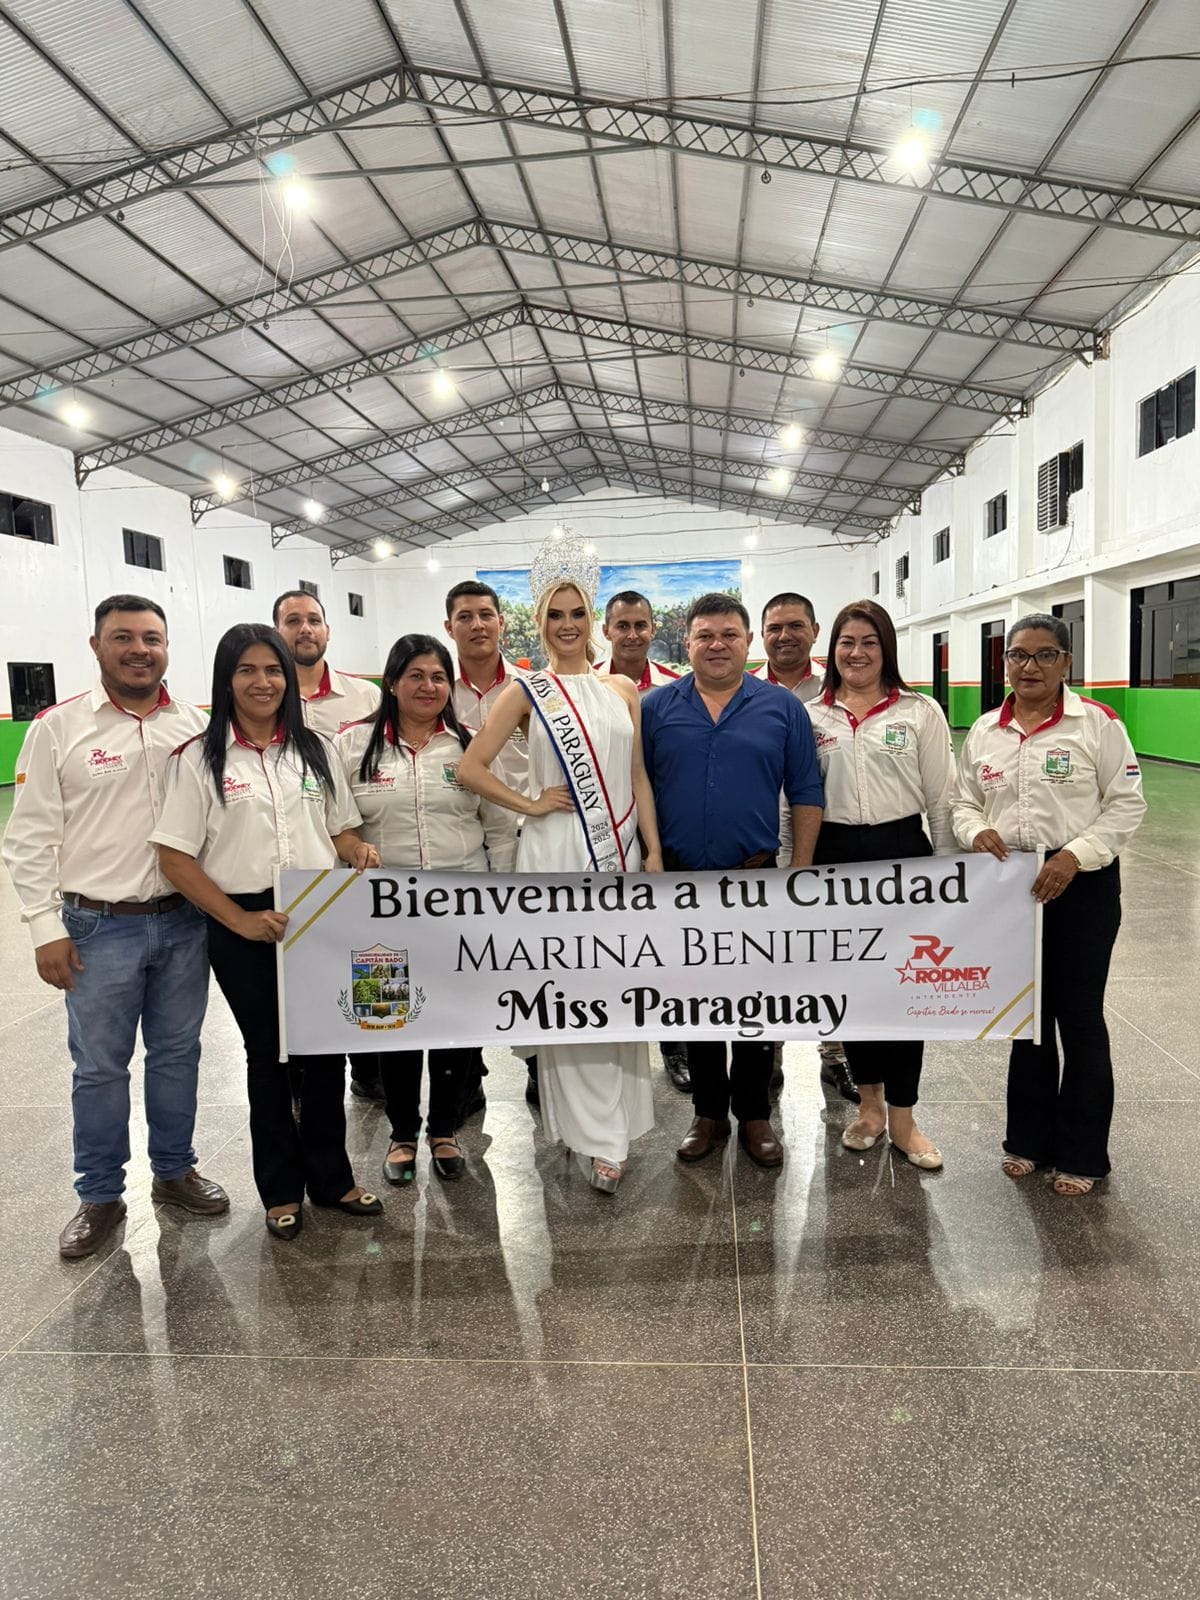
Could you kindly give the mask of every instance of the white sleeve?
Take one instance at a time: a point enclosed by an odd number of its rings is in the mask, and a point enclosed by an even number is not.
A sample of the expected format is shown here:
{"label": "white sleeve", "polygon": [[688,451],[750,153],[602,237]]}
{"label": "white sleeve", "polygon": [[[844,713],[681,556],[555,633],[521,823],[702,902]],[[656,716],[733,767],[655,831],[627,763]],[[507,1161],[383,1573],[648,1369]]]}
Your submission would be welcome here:
{"label": "white sleeve", "polygon": [[178,753],[169,759],[164,775],[164,803],[158,824],[148,842],[175,849],[194,858],[199,858],[207,839],[210,810],[217,802],[211,771],[202,763]]}
{"label": "white sleeve", "polygon": [[955,777],[953,748],[948,722],[937,703],[930,700],[923,715],[918,745],[919,768],[924,798],[924,808],[935,853],[941,855],[954,854],[957,848],[951,817],[951,802]]}
{"label": "white sleeve", "polygon": [[1108,866],[1137,831],[1146,811],[1139,765],[1123,723],[1114,718],[1106,718],[1100,732],[1097,769],[1101,808],[1099,816],[1082,832],[1063,847],[1077,859],[1082,870],[1096,870]]}
{"label": "white sleeve", "polygon": [[992,825],[986,817],[984,792],[978,776],[978,764],[973,753],[974,727],[968,734],[959,755],[956,779],[950,806],[950,814],[953,831],[961,848],[970,851],[977,835]]}
{"label": "white sleeve", "polygon": [[64,810],[58,770],[58,753],[49,722],[35,719],[29,728],[17,759],[15,776],[16,788],[12,814],[3,842],[3,856],[22,907],[22,919],[29,926],[34,948],[67,937],[58,913],[61,902],[58,853],[64,837]]}
{"label": "white sleeve", "polygon": [[326,791],[325,802],[326,826],[332,839],[348,829],[358,829],[363,821],[353,797],[347,776],[346,767],[341,756],[335,748],[328,748],[327,752],[333,784],[333,791]]}

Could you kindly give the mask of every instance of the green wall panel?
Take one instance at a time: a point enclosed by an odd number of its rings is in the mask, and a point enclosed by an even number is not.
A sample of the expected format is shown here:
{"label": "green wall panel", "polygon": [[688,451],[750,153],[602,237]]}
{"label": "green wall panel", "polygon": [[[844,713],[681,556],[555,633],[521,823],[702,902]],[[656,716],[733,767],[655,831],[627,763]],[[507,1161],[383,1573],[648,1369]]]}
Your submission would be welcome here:
{"label": "green wall panel", "polygon": [[969,728],[980,714],[980,689],[978,685],[959,685],[951,684],[949,690],[949,722],[953,728]]}
{"label": "green wall panel", "polygon": [[1142,689],[1125,689],[1124,718],[1135,749],[1139,754],[1200,765],[1200,690]]}
{"label": "green wall panel", "polygon": [[29,722],[14,722],[7,718],[0,718],[0,785],[13,785],[16,759],[29,726]]}

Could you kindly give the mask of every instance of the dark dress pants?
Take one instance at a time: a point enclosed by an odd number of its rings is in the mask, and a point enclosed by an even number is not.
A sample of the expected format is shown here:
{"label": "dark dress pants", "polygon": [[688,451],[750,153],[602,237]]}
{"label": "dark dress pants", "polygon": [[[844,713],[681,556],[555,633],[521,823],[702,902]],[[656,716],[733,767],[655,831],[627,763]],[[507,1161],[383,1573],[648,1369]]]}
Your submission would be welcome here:
{"label": "dark dress pants", "polygon": [[[411,1050],[361,1053],[351,1058],[355,1064],[371,1065],[377,1070],[383,1087],[392,1141],[408,1143],[417,1140],[422,1124],[420,1109],[422,1068],[426,1052]],[[429,1138],[452,1138],[458,1125],[464,1095],[476,1051],[469,1047],[429,1050],[429,1104],[426,1128]]]}
{"label": "dark dress pants", "polygon": [[[853,825],[822,822],[814,854],[814,865],[849,864],[868,861],[928,857],[935,853],[918,815],[872,825]],[[923,1058],[923,1041],[864,1041],[842,1040],[849,1068],[856,1085],[883,1084],[886,1103],[901,1109],[916,1105]]]}
{"label": "dark dress pants", "polygon": [[[245,940],[209,917],[208,948],[212,970],[242,1035],[246,1053],[253,1169],[257,1189],[265,1209],[301,1202],[306,1191],[318,1203],[336,1202],[355,1185],[345,1145],[344,1055],[291,1055],[288,1064],[280,1064],[275,944]],[[245,910],[265,910],[274,904],[270,890],[255,894],[229,896]],[[288,1065],[301,1069],[303,1088],[299,1123],[293,1115]]]}
{"label": "dark dress pants", "polygon": [[769,1120],[771,1112],[769,1085],[773,1061],[774,1043],[758,1041],[704,1041],[691,1040],[687,1046],[687,1063],[691,1079],[693,1105],[696,1116],[722,1121],[732,1112],[739,1122]]}
{"label": "dark dress pants", "polygon": [[[1121,922],[1120,865],[1116,860],[1104,869],[1078,873],[1058,899],[1048,902],[1043,908],[1041,1043],[1014,1041],[1009,1062],[1005,1151],[1076,1176],[1098,1179],[1109,1173],[1108,1139],[1114,1100],[1113,1070],[1103,1005],[1111,954]],[[1062,1043],[1061,1077],[1056,1029]]]}

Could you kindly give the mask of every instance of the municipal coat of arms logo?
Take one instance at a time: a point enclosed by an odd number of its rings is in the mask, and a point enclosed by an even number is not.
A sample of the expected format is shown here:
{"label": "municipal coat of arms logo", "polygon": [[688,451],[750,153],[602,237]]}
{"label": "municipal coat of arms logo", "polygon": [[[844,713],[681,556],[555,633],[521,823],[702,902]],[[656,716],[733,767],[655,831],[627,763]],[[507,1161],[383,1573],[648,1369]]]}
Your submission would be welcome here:
{"label": "municipal coat of arms logo", "polygon": [[396,950],[377,945],[368,949],[350,952],[350,985],[339,993],[339,1007],[346,1021],[364,1031],[401,1028],[418,1017],[424,1001],[424,993],[420,987],[411,985],[407,950]]}

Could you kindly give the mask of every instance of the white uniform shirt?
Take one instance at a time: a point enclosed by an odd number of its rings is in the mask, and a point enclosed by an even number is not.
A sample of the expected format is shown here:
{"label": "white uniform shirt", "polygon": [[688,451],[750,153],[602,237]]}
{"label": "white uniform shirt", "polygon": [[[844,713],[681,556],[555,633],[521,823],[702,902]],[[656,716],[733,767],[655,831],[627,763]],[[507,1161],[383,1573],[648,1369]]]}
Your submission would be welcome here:
{"label": "white uniform shirt", "polygon": [[331,739],[346,723],[373,716],[380,702],[382,690],[369,680],[333,671],[326,663],[320,685],[315,694],[307,699],[302,698],[304,720],[307,726]]}
{"label": "white uniform shirt", "polygon": [[[644,695],[652,689],[677,681],[680,675],[656,662],[648,657],[642,675],[636,686],[640,695]],[[614,672],[613,660],[609,659],[595,664],[594,671],[598,674],[605,676],[622,675]]]}
{"label": "white uniform shirt", "polygon": [[[500,657],[496,679],[491,687],[481,694],[468,679],[460,666],[452,688],[454,710],[460,725],[473,734],[480,731],[499,697],[507,686],[526,674]],[[528,743],[519,727],[508,740],[492,766],[492,771],[510,787],[521,794],[528,793]]]}
{"label": "white uniform shirt", "polygon": [[220,804],[199,738],[188,742],[169,766],[163,812],[150,840],[194,857],[212,881],[227,894],[253,894],[271,887],[275,867],[318,870],[338,864],[331,837],[359,825],[361,820],[332,745],[324,741],[335,788],[330,792],[311,771],[304,776],[296,750],[277,741],[263,751],[249,744],[231,724],[223,783],[226,804]]}
{"label": "white uniform shirt", "polygon": [[936,854],[952,854],[957,848],[949,816],[954,779],[954,758],[949,726],[940,706],[929,697],[910,691],[893,690],[859,720],[827,690],[807,707],[812,722],[825,789],[825,821],[855,825],[880,824],[923,813]]}
{"label": "white uniform shirt", "polygon": [[1054,715],[1028,735],[1014,718],[1012,697],[974,722],[960,753],[952,823],[962,847],[969,850],[978,832],[993,828],[1010,848],[1028,851],[1041,847],[1068,849],[1084,871],[1107,867],[1137,830],[1145,813],[1139,764],[1123,724],[1109,706],[1080,696],[1065,685]]}
{"label": "white uniform shirt", "polygon": [[356,723],[344,729],[335,740],[335,750],[362,818],[361,838],[377,847],[383,865],[453,871],[512,871],[515,860],[518,816],[490,803],[460,785],[456,773],[463,752],[459,740],[439,723],[436,732],[419,750],[394,739],[390,724],[377,769],[366,783],[359,776],[360,763],[371,737],[372,724]]}
{"label": "white uniform shirt", "polygon": [[[806,705],[821,695],[824,675],[814,670],[810,662],[809,672],[789,691]],[[765,662],[750,675],[786,688],[775,676],[768,662]]]}
{"label": "white uniform shirt", "polygon": [[17,761],[15,803],[2,849],[36,947],[66,937],[58,912],[62,893],[76,893],[103,902],[145,902],[175,893],[159,871],[157,853],[147,840],[163,809],[164,770],[171,752],[206,725],[206,717],[195,706],[172,700],[161,686],[158,703],[145,718],[122,709],[99,683],[92,691],[42,711],[29,727]]}

